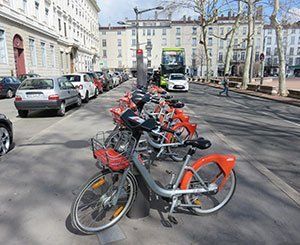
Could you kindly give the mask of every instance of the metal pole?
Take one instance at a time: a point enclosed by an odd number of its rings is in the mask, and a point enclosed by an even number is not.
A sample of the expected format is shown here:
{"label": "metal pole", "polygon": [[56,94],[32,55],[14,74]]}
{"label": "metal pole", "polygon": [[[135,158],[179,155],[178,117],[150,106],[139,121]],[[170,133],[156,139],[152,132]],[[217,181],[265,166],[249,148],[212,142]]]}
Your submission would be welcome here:
{"label": "metal pole", "polygon": [[[265,59],[261,61],[261,74],[260,85],[263,85],[264,75],[264,67]],[[265,55],[265,37],[264,35],[263,42],[263,52]]]}
{"label": "metal pole", "polygon": [[256,18],[254,13],[253,15],[253,31],[252,40],[253,38],[252,42],[251,57],[250,69],[249,76],[249,83],[252,83],[253,73],[253,60],[255,63],[255,58],[253,59],[254,54],[255,54],[254,50],[255,46],[254,48],[255,42],[255,28],[256,24],[255,26],[256,22],[255,24]]}

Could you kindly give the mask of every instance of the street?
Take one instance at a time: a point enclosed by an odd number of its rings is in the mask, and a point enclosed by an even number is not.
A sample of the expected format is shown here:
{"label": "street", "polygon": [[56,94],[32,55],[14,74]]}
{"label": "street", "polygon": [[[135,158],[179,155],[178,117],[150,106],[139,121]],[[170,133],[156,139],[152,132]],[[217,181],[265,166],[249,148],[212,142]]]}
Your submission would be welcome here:
{"label": "street", "polygon": [[[273,181],[254,166],[257,161],[289,186],[296,190],[299,196],[300,186],[299,180],[300,136],[300,108],[263,99],[232,93],[230,98],[216,96],[219,90],[202,85],[191,84],[189,93],[171,93],[186,103],[186,109],[198,126],[199,135],[211,140],[213,145],[209,150],[198,152],[198,157],[214,152],[236,154],[238,158],[236,169],[237,175],[237,187],[236,192],[229,204],[214,215],[196,216],[184,212],[176,214],[179,224],[170,228],[164,227],[161,223],[162,218],[168,216],[161,203],[153,201],[149,217],[137,220],[124,217],[118,224],[127,238],[115,244],[209,244],[222,243],[245,244],[278,244],[295,243],[300,241],[299,227],[300,223],[299,205]],[[115,105],[118,98],[131,88],[131,80],[102,95],[79,108],[71,108],[63,118],[41,112],[25,119],[17,118],[13,105],[13,100],[0,100],[0,111],[5,113],[14,121],[15,148],[0,160],[0,244],[99,244],[98,238],[93,235],[88,236],[75,234],[69,223],[69,215],[72,202],[81,185],[98,171],[87,141],[98,132],[113,129],[113,124],[108,109]],[[166,161],[153,168],[152,175],[163,184],[170,179],[165,173],[166,169],[179,167],[177,163]]]}

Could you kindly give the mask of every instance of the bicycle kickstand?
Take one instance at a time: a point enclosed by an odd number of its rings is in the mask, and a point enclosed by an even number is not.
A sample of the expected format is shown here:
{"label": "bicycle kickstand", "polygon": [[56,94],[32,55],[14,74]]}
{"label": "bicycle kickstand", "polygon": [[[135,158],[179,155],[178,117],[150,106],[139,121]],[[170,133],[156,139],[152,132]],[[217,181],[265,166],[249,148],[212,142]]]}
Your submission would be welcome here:
{"label": "bicycle kickstand", "polygon": [[178,199],[178,198],[179,197],[175,196],[172,199],[172,203],[169,214],[168,215],[168,220],[172,223],[176,225],[177,223],[178,225],[178,223],[177,219],[174,216],[170,215],[174,213],[174,210],[177,205]]}

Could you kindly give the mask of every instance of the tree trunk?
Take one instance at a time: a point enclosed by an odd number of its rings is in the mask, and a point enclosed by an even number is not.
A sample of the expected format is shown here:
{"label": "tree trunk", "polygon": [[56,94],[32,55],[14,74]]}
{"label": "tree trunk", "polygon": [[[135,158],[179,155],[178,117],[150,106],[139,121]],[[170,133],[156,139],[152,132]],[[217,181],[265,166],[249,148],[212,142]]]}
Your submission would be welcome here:
{"label": "tree trunk", "polygon": [[253,41],[252,37],[253,35],[253,10],[254,8],[252,0],[249,0],[247,4],[248,4],[248,29],[247,40],[246,55],[244,68],[242,84],[242,88],[245,89],[246,89],[249,82],[249,74],[251,58]]}
{"label": "tree trunk", "polygon": [[285,71],[286,67],[286,63],[285,58],[283,46],[283,37],[282,26],[277,19],[277,15],[279,10],[279,0],[274,0],[274,7],[272,15],[270,17],[271,23],[275,29],[277,42],[277,46],[279,59],[279,77],[278,75],[279,83],[279,94],[282,96],[287,96],[288,92],[286,86],[286,75]]}

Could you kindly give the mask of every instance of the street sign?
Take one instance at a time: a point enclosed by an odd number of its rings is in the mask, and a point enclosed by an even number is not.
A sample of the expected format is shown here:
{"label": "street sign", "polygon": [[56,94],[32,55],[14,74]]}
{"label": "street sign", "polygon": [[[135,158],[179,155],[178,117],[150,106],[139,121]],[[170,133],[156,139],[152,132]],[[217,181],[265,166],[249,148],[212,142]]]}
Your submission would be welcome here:
{"label": "street sign", "polygon": [[261,53],[259,59],[260,57],[260,61],[264,61],[265,57],[264,53]]}

